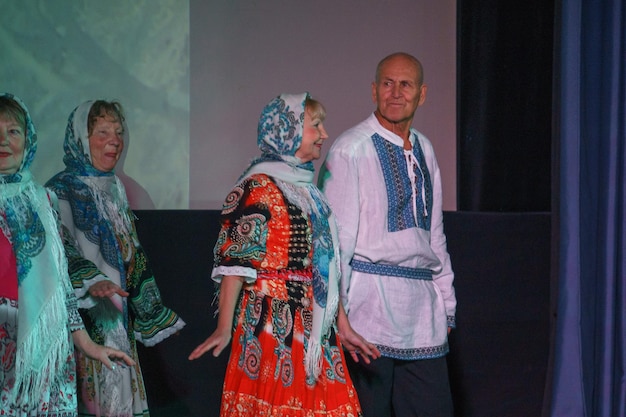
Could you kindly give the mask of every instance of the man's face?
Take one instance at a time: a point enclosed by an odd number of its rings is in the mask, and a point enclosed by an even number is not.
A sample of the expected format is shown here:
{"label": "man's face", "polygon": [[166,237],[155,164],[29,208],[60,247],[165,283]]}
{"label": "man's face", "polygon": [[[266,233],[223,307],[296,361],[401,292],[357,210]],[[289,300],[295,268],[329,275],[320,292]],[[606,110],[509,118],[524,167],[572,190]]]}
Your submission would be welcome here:
{"label": "man's face", "polygon": [[379,75],[378,80],[372,83],[372,97],[377,106],[380,116],[390,122],[395,124],[408,122],[410,125],[417,107],[424,102],[426,95],[426,86],[419,82],[420,78],[419,69],[413,62],[403,56],[399,56],[391,59],[382,65]]}

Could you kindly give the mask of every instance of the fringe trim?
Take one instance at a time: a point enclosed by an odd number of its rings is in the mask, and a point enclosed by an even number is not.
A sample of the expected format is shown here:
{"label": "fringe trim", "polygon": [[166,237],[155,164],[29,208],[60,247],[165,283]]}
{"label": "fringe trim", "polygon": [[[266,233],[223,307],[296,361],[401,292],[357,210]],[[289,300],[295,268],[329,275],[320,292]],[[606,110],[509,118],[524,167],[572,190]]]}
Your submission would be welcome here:
{"label": "fringe trim", "polygon": [[[94,322],[96,322],[102,327],[102,331],[106,333],[112,331],[120,326],[125,329],[123,314],[111,300],[110,298],[107,298],[96,300],[90,297],[91,300],[94,300],[94,305],[88,309],[88,314]],[[82,309],[83,307],[79,301],[79,305]]]}
{"label": "fringe trim", "polygon": [[19,408],[38,401],[48,386],[53,390],[59,385],[58,377],[73,349],[67,329],[68,316],[66,308],[66,298],[63,286],[58,286],[56,293],[47,301],[46,305],[42,306],[41,313],[32,331],[24,341],[18,346],[16,354],[16,377],[12,393],[9,401]]}
{"label": "fringe trim", "polygon": [[[307,350],[305,354],[305,368],[307,376],[317,379],[322,369],[323,360],[321,342],[329,336],[331,328],[335,322],[336,316],[338,309],[339,296],[335,295],[328,301],[326,309],[315,304],[313,313],[314,321],[312,335],[309,339]],[[322,330],[319,332],[315,329],[319,325],[315,318],[316,313],[325,315],[321,321]],[[318,339],[315,335],[319,333],[321,337]]]}
{"label": "fringe trim", "polygon": [[337,294],[332,297],[333,298],[328,300],[327,305],[326,313],[324,318],[323,327],[323,333],[326,337],[329,333],[330,329],[335,323],[338,310],[339,295]]}
{"label": "fringe trim", "polygon": [[317,379],[322,369],[322,365],[321,344],[319,340],[314,339],[310,339],[308,344],[308,348],[305,357],[305,368],[307,376],[313,377]]}
{"label": "fringe trim", "polygon": [[310,184],[297,185],[277,178],[274,178],[275,183],[287,198],[290,201],[296,204],[306,215],[314,215],[318,217],[329,217],[330,210],[319,191],[314,185]]}
{"label": "fringe trim", "polygon": [[90,191],[99,213],[112,223],[115,232],[124,235],[128,242],[132,242],[132,220],[129,214],[129,206],[124,187],[118,177],[114,176],[112,181],[102,181],[100,177],[79,177],[87,186]]}
{"label": "fringe trim", "polygon": [[[68,327],[67,294],[72,291],[67,271],[67,262],[57,224],[57,218],[44,187],[37,186],[30,180],[24,187],[20,187],[19,201],[23,204],[32,204],[33,209],[38,213],[46,234],[46,249],[33,259],[39,265],[39,256],[50,257],[52,269],[44,271],[36,267],[31,272],[40,276],[27,276],[20,285],[20,290],[27,291],[29,295],[20,297],[20,301],[34,302],[30,292],[37,291],[43,292],[46,286],[51,285],[55,287],[48,298],[42,302],[36,314],[37,318],[29,329],[21,328],[22,332],[28,329],[28,334],[23,338],[18,332],[18,344],[16,352],[16,378],[9,401],[19,407],[38,401],[48,386],[54,391],[59,385],[58,377],[73,349]],[[44,279],[49,281],[45,286],[37,285]]]}

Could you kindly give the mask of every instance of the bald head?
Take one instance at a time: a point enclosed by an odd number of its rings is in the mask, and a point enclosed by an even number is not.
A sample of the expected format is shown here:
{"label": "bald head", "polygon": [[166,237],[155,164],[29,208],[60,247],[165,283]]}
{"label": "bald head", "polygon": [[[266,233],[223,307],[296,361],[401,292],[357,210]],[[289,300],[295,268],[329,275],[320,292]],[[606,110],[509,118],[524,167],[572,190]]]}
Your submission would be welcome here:
{"label": "bald head", "polygon": [[406,61],[407,65],[413,65],[418,75],[418,85],[423,85],[423,68],[421,63],[418,59],[411,55],[407,53],[401,52],[397,52],[383,58],[378,64],[376,69],[375,80],[376,84],[380,81],[380,77],[382,69],[386,64],[392,61],[399,60]]}

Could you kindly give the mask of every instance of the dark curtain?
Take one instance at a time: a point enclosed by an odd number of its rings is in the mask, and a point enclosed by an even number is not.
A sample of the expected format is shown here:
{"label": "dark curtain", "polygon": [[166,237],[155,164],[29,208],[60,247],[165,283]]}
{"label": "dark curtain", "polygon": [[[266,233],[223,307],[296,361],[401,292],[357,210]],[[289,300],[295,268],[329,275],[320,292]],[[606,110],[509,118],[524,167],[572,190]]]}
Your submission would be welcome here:
{"label": "dark curtain", "polygon": [[550,211],[552,67],[554,6],[552,1],[540,0],[515,1],[487,0],[457,0],[458,16],[458,120],[459,124],[457,185],[458,189],[457,207],[461,211],[500,211],[513,212]]}
{"label": "dark curtain", "polygon": [[626,7],[623,0],[567,0],[562,2],[558,30],[555,107],[557,116],[556,133],[559,164],[557,211],[559,222],[558,263],[558,298],[553,363],[552,401],[550,411],[551,417],[626,417],[626,383],[625,366],[626,344],[626,292],[624,284],[626,273],[626,177]]}

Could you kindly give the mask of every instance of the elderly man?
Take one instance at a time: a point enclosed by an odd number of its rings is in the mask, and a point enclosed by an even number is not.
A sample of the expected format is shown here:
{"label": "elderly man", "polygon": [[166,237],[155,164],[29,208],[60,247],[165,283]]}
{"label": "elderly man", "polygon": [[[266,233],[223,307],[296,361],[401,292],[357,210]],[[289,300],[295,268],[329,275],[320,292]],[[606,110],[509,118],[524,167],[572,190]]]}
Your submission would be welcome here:
{"label": "elderly man", "polygon": [[448,352],[448,333],[455,325],[456,300],[453,284],[454,275],[452,270],[443,227],[441,177],[432,145],[424,135],[411,127],[416,109],[425,102],[427,87],[423,83],[423,67],[416,58],[406,53],[394,53],[379,62],[372,88],[372,96],[377,109],[367,119],[340,135],[330,150],[320,175],[320,186],[326,195],[337,218],[342,255],[342,300],[353,328],[378,347],[383,357],[368,364],[363,361],[353,362],[347,354],[347,362],[366,417],[405,416],[453,416],[453,411],[445,356]]}

